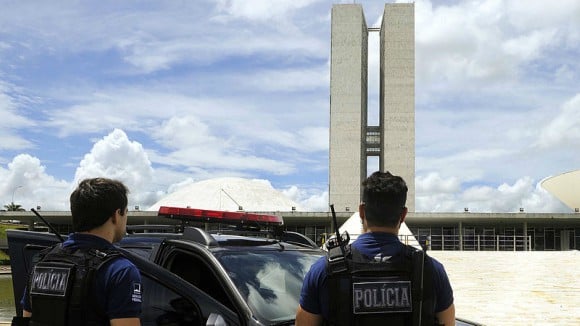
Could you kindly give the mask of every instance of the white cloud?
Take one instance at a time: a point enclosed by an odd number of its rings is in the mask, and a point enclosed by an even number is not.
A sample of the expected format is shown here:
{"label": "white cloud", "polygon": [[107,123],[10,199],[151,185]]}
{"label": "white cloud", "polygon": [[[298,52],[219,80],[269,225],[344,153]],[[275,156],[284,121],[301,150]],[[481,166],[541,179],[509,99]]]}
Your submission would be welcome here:
{"label": "white cloud", "polygon": [[428,174],[427,176],[417,176],[415,182],[416,190],[416,194],[419,195],[423,193],[452,193],[457,192],[460,188],[460,182],[456,177],[452,177],[447,179],[442,178],[438,173],[433,172]]}
{"label": "white cloud", "polygon": [[518,58],[522,61],[529,61],[537,58],[541,53],[542,48],[548,45],[554,41],[557,32],[555,28],[538,31],[533,31],[529,34],[524,35],[505,41],[502,47],[505,53],[511,56]]}
{"label": "white cloud", "polygon": [[567,213],[570,212],[569,208],[548,192],[541,187],[541,181],[536,184],[535,188],[531,194],[522,199],[522,207],[524,207],[527,212],[549,213],[552,212],[563,212]]}
{"label": "white cloud", "polygon": [[[114,2],[106,2],[97,4],[84,2],[64,5],[45,5],[38,3],[18,3],[4,6],[0,18],[5,24],[5,35],[19,35],[19,37],[12,36],[4,42],[7,47],[17,43],[19,48],[26,50],[24,55],[33,56],[38,52],[60,53],[67,52],[86,54],[110,51],[120,55],[123,61],[133,67],[124,67],[126,73],[149,74],[170,69],[176,65],[189,64],[204,66],[230,57],[245,56],[258,53],[265,55],[287,55],[294,58],[323,57],[326,41],[322,42],[311,34],[303,32],[304,24],[311,24],[313,12],[309,12],[308,7],[313,1],[228,1],[195,1],[197,2],[135,4],[131,6]],[[291,13],[297,11],[304,13],[291,20]],[[296,27],[297,19],[304,20]],[[261,20],[262,24],[252,24]],[[27,40],[26,45],[20,40]]]}
{"label": "white cloud", "polygon": [[[145,130],[149,128],[158,126],[159,121],[163,121],[166,117],[179,114],[195,108],[207,108],[207,103],[202,100],[192,99],[179,94],[163,93],[130,88],[113,91],[104,90],[98,93],[87,93],[83,96],[72,97],[65,94],[54,94],[78,104],[56,108],[47,113],[49,120],[46,124],[50,127],[56,128],[60,137],[90,133],[101,133],[112,128],[122,128],[126,130]],[[99,115],[99,119],[94,119],[95,115]]]}
{"label": "white cloud", "polygon": [[[183,148],[188,151],[193,144],[209,150],[209,156],[215,151],[245,150],[250,143],[262,143],[261,147],[273,147],[307,153],[325,150],[328,146],[327,120],[319,118],[325,116],[320,112],[325,109],[324,104],[318,102],[292,103],[285,100],[279,103],[234,96],[230,98],[195,98],[186,95],[136,89],[120,89],[98,93],[75,99],[84,103],[48,111],[49,118],[48,127],[57,128],[59,137],[90,133],[100,133],[115,128],[144,133],[163,146],[174,149]],[[99,112],[100,119],[94,119],[95,112]]]}
{"label": "white cloud", "polygon": [[44,210],[69,210],[68,197],[70,190],[70,183],[63,180],[59,180],[47,174],[44,167],[38,158],[25,154],[19,154],[4,168],[0,167],[0,179],[4,181],[0,186],[0,197],[5,204],[9,204],[12,200],[26,210],[40,206]]}
{"label": "white cloud", "polygon": [[157,200],[157,194],[153,188],[155,179],[153,169],[146,153],[140,143],[134,141],[130,141],[123,130],[116,129],[95,143],[89,154],[86,154],[80,163],[75,174],[75,185],[84,178],[105,177],[120,180],[130,189],[130,201],[136,204],[150,204],[151,201]]}
{"label": "white cloud", "polygon": [[[481,185],[469,186],[457,189],[457,178],[444,179],[434,173],[424,178],[416,177],[417,188],[416,211],[421,212],[462,212],[466,207],[472,212],[494,213],[509,212],[519,212],[521,207],[526,212],[544,213],[551,212],[569,212],[569,209],[542,188],[540,184],[529,177],[524,177],[515,181],[512,185],[504,183],[496,187]],[[438,186],[430,187],[434,182]]]}
{"label": "white cloud", "polygon": [[253,72],[249,77],[247,74],[236,76],[235,80],[248,89],[260,90],[270,92],[285,92],[312,91],[318,89],[327,90],[329,83],[329,79],[328,66],[325,65],[316,67],[309,67],[302,69],[278,69],[274,70]]}
{"label": "white cloud", "polygon": [[18,111],[21,110],[22,106],[11,94],[14,88],[0,80],[0,150],[7,150],[24,149],[33,147],[32,143],[24,137],[20,135],[17,131],[22,128],[35,126],[37,124],[32,120],[27,118]]}
{"label": "white cloud", "polygon": [[284,195],[300,205],[296,209],[300,211],[313,211],[318,212],[329,211],[328,202],[328,191],[322,191],[319,189],[315,189],[307,187],[301,187],[293,185],[288,188],[281,190]]}
{"label": "white cloud", "polygon": [[236,18],[241,18],[253,21],[269,21],[281,19],[285,19],[293,13],[293,11],[306,7],[311,4],[317,2],[317,0],[289,0],[275,1],[275,2],[267,0],[218,0],[217,10],[224,13],[231,19]]}
{"label": "white cloud", "polygon": [[544,50],[559,50],[564,45],[578,49],[578,45],[566,41],[566,37],[578,39],[578,15],[580,11],[578,3],[573,1],[559,2],[559,6],[547,6],[541,1],[526,2],[516,1],[482,1],[460,2],[455,5],[441,5],[436,7],[429,1],[416,1],[416,12],[417,79],[419,84],[435,82],[449,84],[459,89],[475,85],[481,85],[481,81],[507,83],[512,82],[521,76],[526,64],[545,55]]}
{"label": "white cloud", "polygon": [[294,171],[294,166],[288,163],[256,155],[236,139],[214,135],[217,129],[212,130],[199,120],[191,117],[173,118],[168,121],[160,128],[154,132],[153,136],[169,147],[176,149],[164,154],[162,159],[158,160],[159,164],[175,164],[184,166],[188,169],[197,168],[210,171],[215,170],[226,170],[233,171],[256,170],[266,171],[276,174],[286,174]]}
{"label": "white cloud", "polygon": [[522,1],[506,1],[506,12],[509,16],[510,21],[514,27],[521,31],[524,30],[530,31],[546,29],[550,29],[557,25],[561,30],[571,37],[569,40],[576,38],[579,34],[580,21],[578,19],[580,12],[580,2],[573,0],[565,0],[559,1],[557,6],[552,6],[546,5],[546,2],[542,0],[531,0],[523,2]]}
{"label": "white cloud", "polygon": [[563,104],[560,110],[540,131],[537,142],[537,145],[542,148],[548,148],[552,147],[561,148],[577,148],[580,144],[580,93],[575,96]]}

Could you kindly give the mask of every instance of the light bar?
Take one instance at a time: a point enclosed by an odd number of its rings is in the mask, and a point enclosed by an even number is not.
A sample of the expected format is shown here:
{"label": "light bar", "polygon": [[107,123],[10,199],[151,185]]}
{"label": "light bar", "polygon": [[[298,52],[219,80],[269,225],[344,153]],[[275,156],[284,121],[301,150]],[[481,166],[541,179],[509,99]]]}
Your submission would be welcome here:
{"label": "light bar", "polygon": [[274,215],[257,214],[242,212],[218,211],[201,209],[176,207],[160,206],[157,216],[186,221],[192,221],[216,223],[232,223],[236,224],[255,223],[274,225],[283,225],[283,221],[282,217]]}

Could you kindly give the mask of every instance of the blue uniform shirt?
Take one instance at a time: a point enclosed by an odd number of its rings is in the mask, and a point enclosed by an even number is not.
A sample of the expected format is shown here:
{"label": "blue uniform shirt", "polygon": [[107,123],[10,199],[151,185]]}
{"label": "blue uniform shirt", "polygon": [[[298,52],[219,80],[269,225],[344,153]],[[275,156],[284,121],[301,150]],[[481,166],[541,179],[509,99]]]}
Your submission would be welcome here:
{"label": "blue uniform shirt", "polygon": [[[109,319],[140,317],[141,312],[141,298],[142,292],[140,272],[133,263],[124,257],[119,257],[109,262],[100,268],[95,277],[95,294],[97,302],[100,304]],[[99,250],[105,250],[114,249],[113,245],[104,239],[90,234],[78,233],[72,233],[63,244],[63,248],[84,249],[93,248]],[[23,309],[31,311],[26,289],[21,302]]]}
{"label": "blue uniform shirt", "polygon": [[[330,316],[329,311],[329,302],[327,284],[326,263],[327,257],[322,257],[312,265],[304,280],[300,298],[300,306],[309,313],[322,315],[325,320]],[[390,256],[394,255],[402,250],[404,246],[396,235],[385,233],[374,232],[360,235],[351,245],[365,256],[372,257],[379,255]],[[434,309],[435,313],[441,312],[449,307],[453,302],[453,292],[447,275],[442,264],[435,259],[428,256],[427,262],[433,264],[433,283],[435,295],[435,305]],[[381,250],[387,248],[385,252]]]}

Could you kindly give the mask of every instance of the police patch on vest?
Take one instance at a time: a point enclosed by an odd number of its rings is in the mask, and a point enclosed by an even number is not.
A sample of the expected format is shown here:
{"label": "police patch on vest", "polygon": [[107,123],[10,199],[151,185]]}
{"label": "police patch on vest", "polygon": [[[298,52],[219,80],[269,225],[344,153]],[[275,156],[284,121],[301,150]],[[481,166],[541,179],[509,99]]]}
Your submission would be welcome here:
{"label": "police patch on vest", "polygon": [[71,268],[59,267],[52,267],[36,266],[32,275],[30,294],[37,294],[55,296],[64,296],[66,295],[69,282],[69,277],[71,274]]}
{"label": "police patch on vest", "polygon": [[411,287],[411,281],[382,281],[380,282],[363,282],[353,283],[353,289],[352,293],[353,299],[353,314],[359,314],[385,313],[406,312],[412,312]]}

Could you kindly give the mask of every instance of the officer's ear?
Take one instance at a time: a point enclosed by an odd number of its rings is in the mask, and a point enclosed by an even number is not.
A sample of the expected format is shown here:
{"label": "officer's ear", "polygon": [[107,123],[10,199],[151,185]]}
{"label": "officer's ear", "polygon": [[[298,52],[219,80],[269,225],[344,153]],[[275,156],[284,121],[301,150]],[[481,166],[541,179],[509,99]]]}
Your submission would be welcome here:
{"label": "officer's ear", "polygon": [[122,209],[120,208],[116,210],[115,213],[118,213],[121,217],[126,216],[126,215],[128,212],[128,208]]}
{"label": "officer's ear", "polygon": [[405,220],[408,212],[408,208],[407,207],[403,207],[403,209],[401,213],[400,220],[400,224],[402,224]]}
{"label": "officer's ear", "polygon": [[114,211],[116,212],[110,217],[111,221],[113,224],[117,224],[117,219],[118,221],[117,215],[118,211]]}
{"label": "officer's ear", "polygon": [[365,203],[360,203],[359,206],[359,215],[362,221],[363,220],[366,218],[365,211]]}
{"label": "officer's ear", "polygon": [[118,216],[123,217],[123,210],[121,209],[117,209],[111,217],[113,224],[116,224],[118,219]]}

